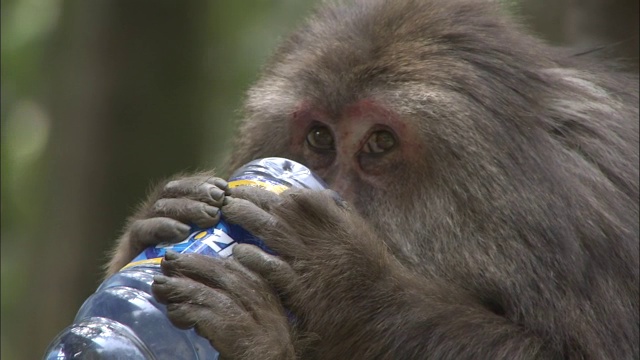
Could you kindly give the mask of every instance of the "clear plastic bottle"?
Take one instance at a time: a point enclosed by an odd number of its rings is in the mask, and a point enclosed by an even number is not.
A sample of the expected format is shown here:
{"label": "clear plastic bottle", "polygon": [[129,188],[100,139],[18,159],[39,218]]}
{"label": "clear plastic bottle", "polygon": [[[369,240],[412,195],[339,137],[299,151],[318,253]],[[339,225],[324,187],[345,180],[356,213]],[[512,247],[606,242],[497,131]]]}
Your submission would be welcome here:
{"label": "clear plastic bottle", "polygon": [[[159,266],[167,249],[182,253],[199,253],[213,256],[228,257],[236,243],[250,243],[269,251],[262,242],[237,225],[228,224],[222,219],[217,226],[206,229],[192,228],[192,232],[186,240],[177,244],[163,245],[148,248],[121,270],[104,281],[94,294],[87,299],[78,311],[73,324],[63,330],[51,343],[45,353],[44,360],[91,359],[113,360],[118,359],[174,360],[178,359],[217,360],[220,354],[203,338],[197,335],[193,329],[183,330],[174,327],[166,316],[166,308],[151,295],[153,276],[161,272]],[[229,179],[229,187],[246,186],[258,186],[277,193],[289,188],[326,189],[324,182],[303,165],[284,158],[265,158],[250,162],[237,170]]]}

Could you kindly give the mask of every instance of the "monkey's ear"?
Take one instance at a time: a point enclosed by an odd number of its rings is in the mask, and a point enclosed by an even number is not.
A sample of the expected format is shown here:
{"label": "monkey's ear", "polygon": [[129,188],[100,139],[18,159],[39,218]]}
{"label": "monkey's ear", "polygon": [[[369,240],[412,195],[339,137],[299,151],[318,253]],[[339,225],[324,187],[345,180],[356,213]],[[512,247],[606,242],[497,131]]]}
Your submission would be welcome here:
{"label": "monkey's ear", "polygon": [[247,244],[238,244],[233,249],[233,257],[248,269],[258,274],[263,278],[280,294],[288,294],[294,288],[298,280],[298,276],[288,263],[277,257],[266,253],[256,246]]}

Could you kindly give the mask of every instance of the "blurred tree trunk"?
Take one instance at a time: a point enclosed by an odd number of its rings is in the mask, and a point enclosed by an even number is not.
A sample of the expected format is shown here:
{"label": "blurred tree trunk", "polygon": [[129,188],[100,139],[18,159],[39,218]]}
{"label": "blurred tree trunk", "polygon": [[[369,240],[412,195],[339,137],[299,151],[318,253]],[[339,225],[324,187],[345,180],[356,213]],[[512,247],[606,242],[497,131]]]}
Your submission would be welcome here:
{"label": "blurred tree trunk", "polygon": [[575,46],[579,49],[586,51],[602,47],[601,51],[605,57],[619,60],[626,67],[637,72],[639,68],[640,44],[640,2],[636,0],[523,0],[521,7],[533,30],[551,42],[558,44],[566,44]]}
{"label": "blurred tree trunk", "polygon": [[112,231],[123,226],[123,219],[142,198],[151,181],[194,166],[198,159],[206,111],[206,79],[202,76],[205,26],[209,1],[148,1],[65,1],[57,37],[46,65],[50,76],[48,102],[54,120],[49,152],[52,163],[48,180],[47,218],[40,237],[34,241],[33,254],[41,254],[31,266],[27,281],[32,285],[21,328],[16,330],[15,347],[23,350],[23,359],[38,359],[55,334],[70,324],[83,299],[100,283],[100,265],[95,260],[106,261],[106,253],[118,235]]}

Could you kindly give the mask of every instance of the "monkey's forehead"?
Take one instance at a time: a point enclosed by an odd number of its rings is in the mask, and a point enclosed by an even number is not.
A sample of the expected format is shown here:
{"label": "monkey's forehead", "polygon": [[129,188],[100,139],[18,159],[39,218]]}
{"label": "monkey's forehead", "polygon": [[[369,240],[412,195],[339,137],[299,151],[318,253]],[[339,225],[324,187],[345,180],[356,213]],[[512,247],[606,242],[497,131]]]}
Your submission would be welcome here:
{"label": "monkey's forehead", "polygon": [[293,99],[307,98],[331,111],[364,97],[370,97],[382,89],[391,90],[404,88],[406,84],[451,87],[476,81],[478,70],[510,69],[524,57],[531,61],[544,61],[544,51],[537,51],[538,43],[515,30],[514,26],[504,15],[497,2],[488,2],[457,0],[398,0],[390,1],[374,0],[335,3],[323,6],[281,46],[269,64],[262,82],[257,87],[272,90],[290,91]]}

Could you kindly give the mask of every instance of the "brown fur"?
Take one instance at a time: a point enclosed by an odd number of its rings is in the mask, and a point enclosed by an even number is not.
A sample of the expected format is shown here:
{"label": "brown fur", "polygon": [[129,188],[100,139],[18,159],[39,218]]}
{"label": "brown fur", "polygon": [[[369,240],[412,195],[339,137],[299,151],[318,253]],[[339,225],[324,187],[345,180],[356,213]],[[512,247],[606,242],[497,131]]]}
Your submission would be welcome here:
{"label": "brown fur", "polygon": [[[345,106],[372,96],[401,116],[401,120],[414,128],[421,142],[410,159],[383,165],[387,174],[374,184],[354,176],[350,178],[352,192],[342,193],[356,213],[346,213],[352,231],[333,234],[336,243],[350,243],[364,237],[362,246],[377,248],[382,242],[392,252],[364,262],[335,261],[330,268],[305,268],[325,296],[306,296],[300,309],[326,308],[329,297],[335,301],[325,315],[314,313],[306,323],[304,313],[299,314],[303,331],[318,335],[317,348],[306,356],[322,358],[581,359],[627,359],[639,357],[639,199],[638,81],[635,76],[616,73],[583,56],[572,56],[567,50],[553,48],[534,39],[501,14],[495,3],[459,0],[372,0],[325,6],[281,46],[248,96],[245,115],[230,162],[230,170],[256,157],[285,156],[312,166],[315,162],[288,141],[292,117],[301,102],[310,103],[337,117]],[[354,281],[362,281],[382,263],[389,266],[392,282],[360,296],[353,292],[362,290]],[[306,217],[299,211],[281,218],[299,226]],[[339,179],[330,171],[322,173],[330,186]],[[335,279],[341,273],[346,284]]]}

